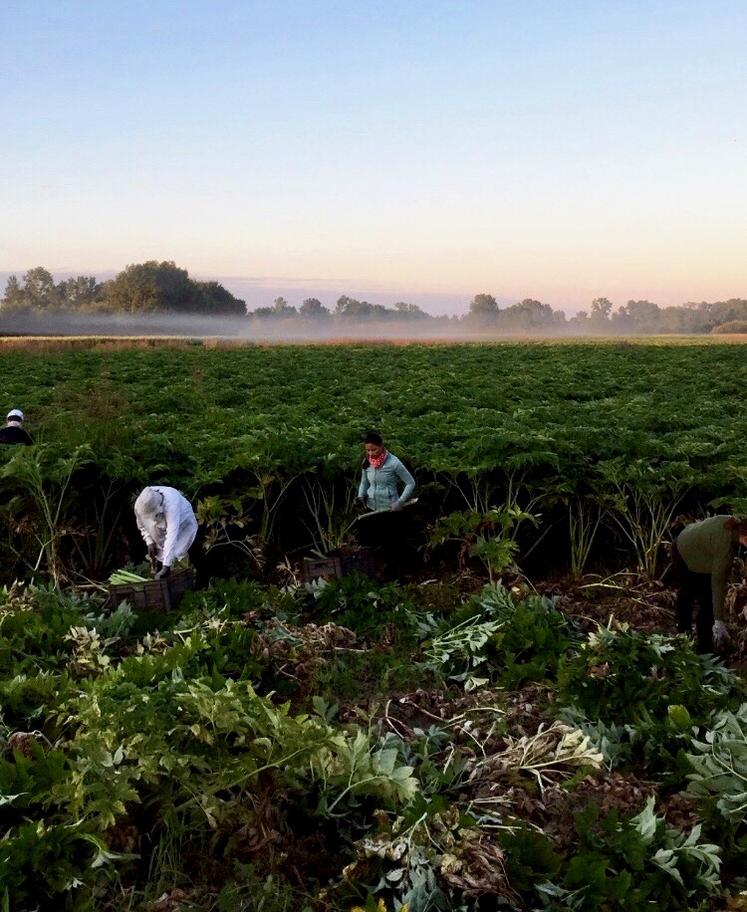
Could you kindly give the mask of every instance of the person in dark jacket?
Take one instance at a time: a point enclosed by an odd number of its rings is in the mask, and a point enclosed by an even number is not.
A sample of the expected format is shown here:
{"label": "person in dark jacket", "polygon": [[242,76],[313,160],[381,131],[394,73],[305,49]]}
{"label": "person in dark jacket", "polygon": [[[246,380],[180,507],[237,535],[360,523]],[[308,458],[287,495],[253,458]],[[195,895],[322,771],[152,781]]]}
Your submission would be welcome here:
{"label": "person in dark jacket", "polygon": [[678,535],[672,546],[672,562],[673,580],[677,589],[676,608],[679,632],[690,632],[693,618],[693,609],[697,603],[696,627],[698,651],[704,653],[713,652],[714,641],[718,649],[728,644],[729,636],[725,622],[725,601],[732,567],[740,544],[747,546],[747,520],[727,515],[718,515],[689,525]]}
{"label": "person in dark jacket", "polygon": [[0,429],[0,444],[19,445],[32,445],[33,441],[31,437],[25,429],[23,425],[24,419],[24,413],[19,409],[13,409],[7,414],[6,426]]}

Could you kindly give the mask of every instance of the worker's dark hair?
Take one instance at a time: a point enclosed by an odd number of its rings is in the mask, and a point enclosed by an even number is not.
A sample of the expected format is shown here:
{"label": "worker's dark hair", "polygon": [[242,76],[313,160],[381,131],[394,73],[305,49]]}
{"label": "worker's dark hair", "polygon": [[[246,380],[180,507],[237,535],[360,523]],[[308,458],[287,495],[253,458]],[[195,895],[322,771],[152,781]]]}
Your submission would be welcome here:
{"label": "worker's dark hair", "polygon": [[369,430],[365,435],[363,440],[364,444],[370,443],[379,446],[383,445],[383,440],[382,435],[378,432],[374,430]]}

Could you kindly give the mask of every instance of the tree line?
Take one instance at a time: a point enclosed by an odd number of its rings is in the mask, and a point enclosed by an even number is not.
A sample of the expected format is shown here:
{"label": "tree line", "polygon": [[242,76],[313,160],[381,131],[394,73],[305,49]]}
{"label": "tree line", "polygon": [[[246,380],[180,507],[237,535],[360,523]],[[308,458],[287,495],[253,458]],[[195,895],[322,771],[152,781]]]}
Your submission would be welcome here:
{"label": "tree line", "polygon": [[631,300],[616,308],[608,298],[595,298],[588,311],[583,310],[568,319],[563,311],[531,298],[501,308],[493,295],[482,293],[474,296],[465,316],[434,317],[413,304],[399,302],[390,308],[345,296],[339,298],[334,309],[327,308],[316,298],[308,298],[297,308],[282,297],[276,298],[272,306],[257,308],[248,314],[255,320],[308,320],[321,321],[337,318],[361,321],[414,320],[472,330],[500,333],[534,333],[597,334],[601,335],[642,333],[647,334],[671,333],[686,334],[717,332],[747,332],[747,299],[732,299],[720,302],[692,302],[677,306],[662,307],[646,300]]}
{"label": "tree line", "polygon": [[320,323],[334,320],[364,322],[404,321],[495,333],[627,334],[747,332],[747,299],[712,302],[689,302],[682,305],[662,307],[648,300],[631,300],[617,307],[605,297],[593,299],[589,309],[568,318],[563,311],[531,298],[501,308],[494,296],[485,292],[473,296],[467,315],[434,317],[414,304],[400,301],[390,307],[341,295],[332,309],[313,296],[305,299],[298,307],[279,296],[272,304],[247,312],[245,303],[216,281],[196,281],[172,261],[131,264],[110,281],[100,282],[93,276],[83,275],[57,282],[44,266],[28,270],[21,279],[10,275],[0,306],[0,314],[61,314],[70,313],[153,314],[160,313],[244,317],[257,321],[298,321]]}
{"label": "tree line", "polygon": [[473,298],[465,320],[483,328],[507,332],[523,332],[560,330],[569,334],[671,334],[687,334],[717,332],[747,332],[747,299],[734,299],[716,302],[689,302],[681,305],[663,307],[647,300],[631,300],[617,307],[607,298],[602,297],[592,300],[589,310],[583,310],[568,319],[565,314],[537,300],[526,299],[516,304],[501,308],[494,297],[488,294],[478,294]]}
{"label": "tree line", "polygon": [[248,316],[258,320],[273,319],[296,319],[324,321],[333,318],[339,318],[358,321],[401,320],[449,320],[449,318],[435,318],[413,303],[398,302],[391,308],[342,295],[338,299],[333,310],[323,305],[319,299],[312,297],[305,299],[298,308],[292,305],[283,297],[276,298],[271,306],[255,308]]}

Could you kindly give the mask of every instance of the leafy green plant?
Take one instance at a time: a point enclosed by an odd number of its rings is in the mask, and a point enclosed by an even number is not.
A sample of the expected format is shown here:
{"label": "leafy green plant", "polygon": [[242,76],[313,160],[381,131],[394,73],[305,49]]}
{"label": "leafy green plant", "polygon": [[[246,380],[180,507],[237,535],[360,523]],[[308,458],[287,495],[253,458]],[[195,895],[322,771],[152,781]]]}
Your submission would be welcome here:
{"label": "leafy green plant", "polygon": [[688,776],[689,781],[688,792],[697,797],[711,801],[722,816],[739,825],[747,824],[747,704],[742,704],[735,712],[724,711],[717,714],[709,721],[708,729],[703,736],[692,742],[687,757],[693,770]]}
{"label": "leafy green plant", "polygon": [[[577,653],[561,660],[557,705],[574,709],[569,718],[580,724],[598,745],[602,737],[620,737],[623,729],[633,751],[655,768],[669,763],[672,772],[681,777],[682,771],[672,758],[680,750],[689,746],[698,725],[704,724],[715,711],[724,708],[739,700],[739,688],[736,676],[710,657],[696,655],[686,638],[640,633],[621,625],[614,627],[599,627],[579,649]],[[627,753],[608,744],[607,756],[624,757]],[[598,729],[596,738],[592,727],[599,722],[606,726]]]}
{"label": "leafy green plant", "polygon": [[515,598],[500,584],[486,586],[479,595],[468,601],[456,612],[443,618],[428,616],[419,620],[420,634],[428,637],[423,644],[426,666],[454,680],[463,682],[468,691],[492,681],[508,687],[517,686],[527,680],[541,680],[555,677],[561,657],[578,637],[568,619],[548,599],[532,595],[520,600]]}
{"label": "leafy green plant", "polygon": [[[248,559],[258,570],[262,570],[264,566],[263,542],[258,531],[250,509],[241,498],[223,498],[216,496],[207,496],[198,503],[196,513],[197,519],[205,534],[203,546],[207,554],[217,549],[227,548],[235,550]],[[254,532],[246,531],[254,527]]]}
{"label": "leafy green plant", "polygon": [[606,514],[606,509],[595,500],[589,497],[585,498],[576,497],[568,504],[568,527],[570,547],[570,571],[573,579],[578,579],[583,575],[598,533]]}
{"label": "leafy green plant", "polygon": [[7,674],[17,674],[27,671],[60,669],[66,663],[69,650],[64,639],[71,627],[84,625],[86,616],[94,603],[59,591],[52,586],[36,586],[16,583],[0,590],[0,672]]}
{"label": "leafy green plant", "polygon": [[441,546],[453,541],[459,545],[458,558],[460,567],[465,567],[470,557],[479,559],[487,571],[489,579],[493,581],[495,575],[510,566],[518,546],[511,533],[521,521],[535,518],[513,506],[506,509],[493,508],[481,513],[470,510],[451,513],[439,519],[430,534],[430,548]]}
{"label": "leafy green plant", "polygon": [[391,629],[392,637],[400,642],[413,640],[415,607],[407,591],[397,583],[376,584],[363,574],[353,573],[340,579],[329,582],[315,591],[313,616],[320,620],[328,620],[353,630],[362,637],[373,639],[381,636],[385,629]]}
{"label": "leafy green plant", "polygon": [[576,820],[580,846],[563,870],[562,880],[536,885],[542,910],[573,910],[577,912],[595,912],[600,909],[643,911],[655,907],[662,910],[697,909],[719,890],[721,860],[718,846],[700,841],[701,829],[697,824],[688,834],[667,826],[662,818],[656,816],[652,797],[639,814],[621,821],[616,810],[599,822],[593,809]]}
{"label": "leafy green plant", "polygon": [[634,550],[639,571],[652,579],[656,577],[660,546],[671,527],[674,518],[692,480],[690,468],[687,463],[672,464],[666,468],[654,466],[642,460],[624,466],[617,462],[611,462],[602,468],[602,472],[611,491],[612,501],[608,514],[614,526],[621,531]]}
{"label": "leafy green plant", "polygon": [[[36,545],[35,557],[14,549],[34,573],[43,566],[56,587],[65,579],[66,571],[60,559],[60,542],[67,532],[64,522],[65,512],[71,498],[71,483],[74,473],[92,457],[87,446],[79,446],[71,454],[61,455],[49,446],[39,445],[34,447],[18,447],[9,461],[4,465],[0,474],[14,491],[20,489],[26,493],[27,499],[17,494],[5,508],[11,539],[31,539]],[[35,511],[29,517],[29,506]]]}
{"label": "leafy green plant", "polygon": [[559,676],[559,702],[566,705],[576,705],[590,717],[617,723],[636,723],[645,713],[656,719],[665,718],[671,706],[684,706],[692,719],[697,720],[717,709],[724,707],[737,696],[739,688],[734,674],[709,657],[696,654],[686,638],[634,631],[623,624],[599,628],[580,647],[577,653],[562,661]]}
{"label": "leafy green plant", "polygon": [[354,506],[358,490],[353,481],[346,478],[341,483],[332,477],[324,477],[330,474],[317,472],[303,477],[302,486],[307,518],[305,524],[317,553],[326,554],[346,544],[350,537],[350,533],[356,518]]}

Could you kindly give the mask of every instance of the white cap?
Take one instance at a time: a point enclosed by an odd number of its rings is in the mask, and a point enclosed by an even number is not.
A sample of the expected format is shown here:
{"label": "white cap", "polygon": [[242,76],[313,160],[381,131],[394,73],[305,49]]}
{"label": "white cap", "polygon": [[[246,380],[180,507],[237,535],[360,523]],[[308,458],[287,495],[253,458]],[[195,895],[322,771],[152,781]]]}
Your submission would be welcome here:
{"label": "white cap", "polygon": [[24,413],[19,409],[12,409],[7,415],[7,420],[17,420],[23,422],[24,420]]}
{"label": "white cap", "polygon": [[152,487],[145,487],[138,496],[135,502],[134,507],[136,514],[142,516],[156,516],[163,512],[163,505],[164,499],[161,492]]}

